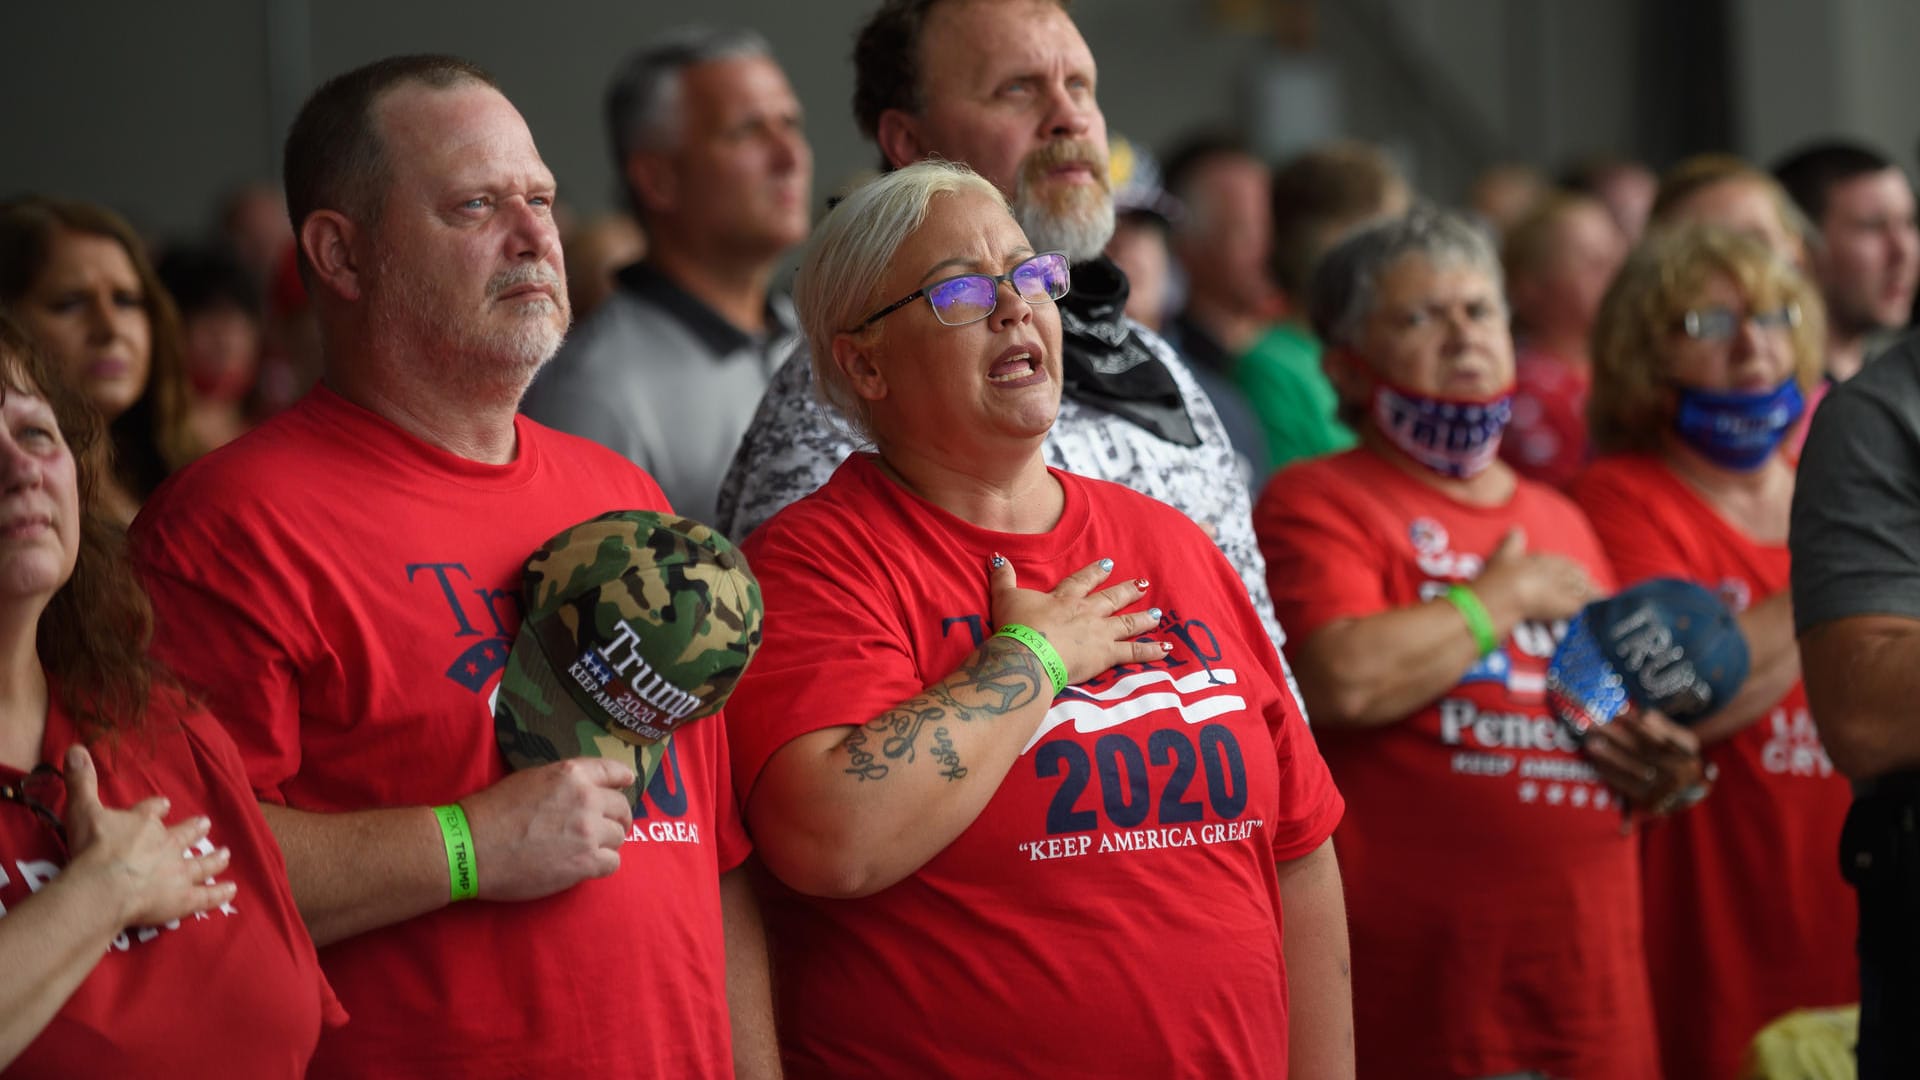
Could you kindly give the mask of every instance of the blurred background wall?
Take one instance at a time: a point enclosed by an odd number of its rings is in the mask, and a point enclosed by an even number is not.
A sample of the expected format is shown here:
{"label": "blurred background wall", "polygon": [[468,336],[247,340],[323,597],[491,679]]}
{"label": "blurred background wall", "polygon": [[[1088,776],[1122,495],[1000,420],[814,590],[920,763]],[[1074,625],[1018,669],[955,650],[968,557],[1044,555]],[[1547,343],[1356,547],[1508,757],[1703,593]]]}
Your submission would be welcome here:
{"label": "blurred background wall", "polygon": [[[1385,142],[1433,196],[1456,199],[1479,168],[1500,160],[1556,169],[1575,156],[1601,152],[1639,157],[1659,167],[1692,150],[1731,149],[1763,162],[1804,138],[1836,132],[1864,138],[1911,164],[1920,121],[1920,68],[1910,57],[1920,34],[1920,4],[1907,0],[1079,0],[1072,9],[1100,64],[1100,97],[1111,128],[1157,150],[1194,128],[1239,125],[1276,158],[1328,135],[1350,134]],[[7,4],[0,36],[0,196],[34,189],[106,201],[158,235],[182,235],[206,227],[216,196],[246,182],[276,179],[279,143],[292,113],[317,80],[383,54],[428,50],[460,53],[492,69],[525,114],[568,202],[587,212],[611,206],[613,178],[599,125],[600,90],[618,58],[657,29],[690,19],[757,27],[769,36],[808,110],[822,196],[874,158],[849,119],[851,35],[870,9],[869,0],[556,1],[538,6],[497,0],[177,0],[172,4],[108,0],[99,3]]]}

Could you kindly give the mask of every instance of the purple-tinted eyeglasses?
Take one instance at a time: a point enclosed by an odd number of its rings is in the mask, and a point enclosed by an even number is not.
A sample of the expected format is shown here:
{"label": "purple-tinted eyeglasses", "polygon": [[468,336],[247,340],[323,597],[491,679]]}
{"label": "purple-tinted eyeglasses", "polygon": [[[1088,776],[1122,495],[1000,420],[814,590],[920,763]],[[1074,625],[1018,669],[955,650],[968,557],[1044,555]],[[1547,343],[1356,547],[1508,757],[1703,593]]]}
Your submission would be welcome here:
{"label": "purple-tinted eyeglasses", "polygon": [[1032,305],[1057,301],[1068,293],[1070,285],[1069,261],[1063,252],[1043,252],[1022,261],[1003,275],[963,274],[936,281],[877,311],[852,328],[851,332],[858,332],[923,296],[927,298],[938,320],[947,326],[961,326],[984,319],[996,309],[1001,281],[1010,283],[1023,300]]}

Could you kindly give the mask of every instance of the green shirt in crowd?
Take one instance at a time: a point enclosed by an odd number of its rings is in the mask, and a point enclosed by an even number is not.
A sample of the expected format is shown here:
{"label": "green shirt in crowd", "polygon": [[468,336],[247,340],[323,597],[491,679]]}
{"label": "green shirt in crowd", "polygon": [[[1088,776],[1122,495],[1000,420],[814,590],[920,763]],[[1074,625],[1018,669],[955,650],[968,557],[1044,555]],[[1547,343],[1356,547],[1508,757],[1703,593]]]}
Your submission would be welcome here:
{"label": "green shirt in crowd", "polygon": [[1305,328],[1293,323],[1280,323],[1268,331],[1234,365],[1233,378],[1251,404],[1264,431],[1273,469],[1292,461],[1346,450],[1357,444],[1355,434],[1338,419],[1338,396],[1321,368],[1321,343]]}

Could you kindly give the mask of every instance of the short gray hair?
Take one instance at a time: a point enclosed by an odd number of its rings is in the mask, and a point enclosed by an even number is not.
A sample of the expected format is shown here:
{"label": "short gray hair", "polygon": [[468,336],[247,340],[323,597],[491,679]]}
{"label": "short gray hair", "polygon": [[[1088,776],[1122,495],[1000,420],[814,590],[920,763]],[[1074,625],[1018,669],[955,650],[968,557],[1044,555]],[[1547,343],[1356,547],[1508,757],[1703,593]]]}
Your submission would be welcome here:
{"label": "short gray hair", "polygon": [[[866,403],[847,383],[832,356],[833,339],[869,314],[871,307],[894,299],[873,296],[901,244],[925,221],[933,196],[944,193],[978,192],[1005,208],[1005,196],[991,183],[963,165],[930,159],[879,176],[847,196],[816,227],[797,268],[793,300],[811,354],[816,393],[863,432],[870,435]],[[878,333],[885,324],[878,324],[866,332]]]}
{"label": "short gray hair", "polygon": [[634,152],[667,148],[678,139],[682,119],[679,110],[684,69],[716,61],[749,57],[771,57],[771,49],[766,39],[756,31],[745,29],[718,29],[702,26],[688,26],[669,30],[629,56],[617,71],[606,94],[606,117],[616,169]]}
{"label": "short gray hair", "polygon": [[1402,217],[1385,220],[1359,229],[1326,253],[1315,268],[1308,291],[1308,314],[1316,335],[1329,346],[1353,346],[1373,308],[1379,276],[1394,263],[1409,255],[1420,255],[1433,264],[1465,265],[1486,274],[1497,296],[1505,297],[1501,264],[1485,231],[1461,214],[1421,204]]}

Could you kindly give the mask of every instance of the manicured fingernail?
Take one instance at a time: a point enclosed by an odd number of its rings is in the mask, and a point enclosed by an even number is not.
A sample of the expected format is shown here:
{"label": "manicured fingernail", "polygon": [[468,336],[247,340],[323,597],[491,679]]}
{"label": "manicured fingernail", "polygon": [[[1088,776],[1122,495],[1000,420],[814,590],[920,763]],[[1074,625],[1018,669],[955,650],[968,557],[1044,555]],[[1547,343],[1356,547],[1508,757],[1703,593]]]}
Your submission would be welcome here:
{"label": "manicured fingernail", "polygon": [[65,758],[67,768],[74,769],[81,767],[84,761],[84,754],[80,745],[76,743],[66,751]]}
{"label": "manicured fingernail", "polygon": [[997,569],[1004,567],[1008,561],[1002,555],[996,552],[992,556],[990,560],[990,568]]}
{"label": "manicured fingernail", "polygon": [[1163,641],[1160,644],[1163,653],[1170,653],[1173,647],[1171,643]]}
{"label": "manicured fingernail", "polygon": [[1144,590],[1148,588],[1150,584],[1149,579],[1143,577],[1136,580],[1136,586],[1142,590]]}
{"label": "manicured fingernail", "polygon": [[1115,565],[1112,559],[1108,558],[1103,558],[1099,563],[1100,569],[1104,572],[1110,572]]}
{"label": "manicured fingernail", "polygon": [[1157,622],[1162,617],[1162,613],[1161,609],[1157,607],[1153,607],[1148,610],[1146,614],[1151,619]]}

